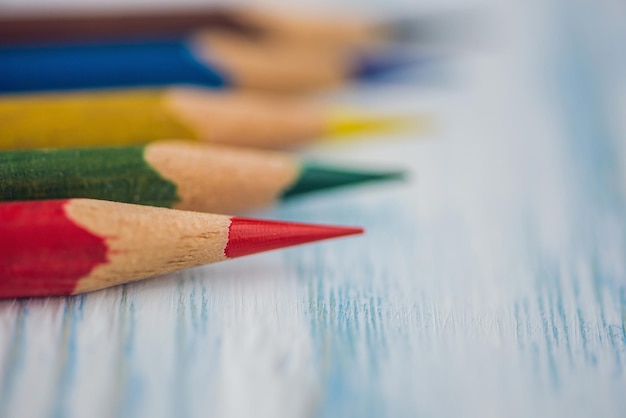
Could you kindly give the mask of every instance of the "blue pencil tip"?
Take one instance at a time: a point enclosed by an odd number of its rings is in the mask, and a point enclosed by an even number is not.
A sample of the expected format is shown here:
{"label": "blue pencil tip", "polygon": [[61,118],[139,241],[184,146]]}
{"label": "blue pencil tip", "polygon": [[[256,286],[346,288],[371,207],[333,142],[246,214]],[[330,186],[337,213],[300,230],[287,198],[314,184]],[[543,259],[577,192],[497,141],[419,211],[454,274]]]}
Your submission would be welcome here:
{"label": "blue pencil tip", "polygon": [[378,52],[364,52],[357,54],[353,68],[352,76],[357,79],[362,80],[374,80],[395,72],[408,69],[420,65],[429,60],[427,57],[417,57],[413,54],[409,54],[396,51],[388,52]]}

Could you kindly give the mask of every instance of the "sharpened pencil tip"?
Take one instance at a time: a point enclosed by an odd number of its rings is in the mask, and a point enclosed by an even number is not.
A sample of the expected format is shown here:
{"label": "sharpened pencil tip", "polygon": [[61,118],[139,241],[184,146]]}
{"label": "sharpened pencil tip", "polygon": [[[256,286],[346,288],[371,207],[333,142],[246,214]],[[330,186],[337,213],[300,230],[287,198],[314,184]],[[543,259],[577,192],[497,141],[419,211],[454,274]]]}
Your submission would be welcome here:
{"label": "sharpened pencil tip", "polygon": [[286,247],[328,239],[358,234],[362,234],[364,230],[358,227],[342,227],[289,222],[260,220],[256,219],[233,217],[229,228],[228,241],[223,253],[229,258],[233,258]]}
{"label": "sharpened pencil tip", "polygon": [[374,114],[363,111],[344,109],[337,109],[329,113],[327,133],[332,139],[365,133],[374,133],[389,132],[411,130],[428,130],[430,123],[429,118],[419,115],[407,116]]}
{"label": "sharpened pencil tip", "polygon": [[307,193],[345,186],[352,186],[368,182],[379,181],[400,180],[404,178],[404,172],[396,170],[394,171],[379,171],[348,169],[329,165],[319,164],[311,162],[304,162],[301,167],[300,176],[292,186],[283,193],[282,197],[285,198]]}

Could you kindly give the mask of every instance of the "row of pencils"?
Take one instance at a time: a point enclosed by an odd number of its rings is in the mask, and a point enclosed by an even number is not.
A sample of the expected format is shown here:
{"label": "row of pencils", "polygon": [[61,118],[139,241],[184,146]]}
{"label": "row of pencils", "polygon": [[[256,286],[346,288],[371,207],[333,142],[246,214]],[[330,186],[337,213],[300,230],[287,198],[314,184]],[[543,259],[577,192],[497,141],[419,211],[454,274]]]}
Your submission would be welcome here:
{"label": "row of pencils", "polygon": [[[302,96],[304,92],[316,92],[358,80],[365,80],[414,64],[416,60],[398,52],[392,41],[409,35],[411,27],[420,27],[419,21],[377,23],[326,19],[248,9],[216,8],[199,10],[86,13],[59,15],[2,16],[0,25],[0,219],[0,297],[7,298],[77,294],[244,255],[363,232],[361,228],[262,220],[214,214],[243,212],[308,193],[366,182],[402,178],[402,172],[347,169],[336,165],[308,161],[284,150],[325,138],[395,129],[407,122],[401,118],[337,109]],[[414,127],[426,122],[413,118]]]}

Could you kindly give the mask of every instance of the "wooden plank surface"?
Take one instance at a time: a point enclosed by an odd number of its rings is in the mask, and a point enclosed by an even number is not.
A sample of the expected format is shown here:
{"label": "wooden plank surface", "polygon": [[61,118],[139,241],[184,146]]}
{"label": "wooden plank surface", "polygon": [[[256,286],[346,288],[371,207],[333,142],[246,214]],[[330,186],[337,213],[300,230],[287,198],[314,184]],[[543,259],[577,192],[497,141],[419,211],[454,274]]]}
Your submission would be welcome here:
{"label": "wooden plank surface", "polygon": [[626,410],[626,205],[626,149],[624,52],[611,41],[625,30],[609,2],[536,1],[492,7],[492,40],[478,50],[461,52],[441,71],[432,71],[428,83],[417,73],[415,82],[356,89],[339,96],[346,101],[381,109],[428,110],[436,116],[437,126],[430,138],[391,138],[317,148],[309,154],[342,161],[373,162],[383,167],[401,165],[410,168],[411,179],[405,184],[375,186],[303,198],[254,216],[317,222],[364,225],[368,235],[246,258],[77,297],[0,302],[0,417],[156,417],[425,416],[430,417],[623,416]]}

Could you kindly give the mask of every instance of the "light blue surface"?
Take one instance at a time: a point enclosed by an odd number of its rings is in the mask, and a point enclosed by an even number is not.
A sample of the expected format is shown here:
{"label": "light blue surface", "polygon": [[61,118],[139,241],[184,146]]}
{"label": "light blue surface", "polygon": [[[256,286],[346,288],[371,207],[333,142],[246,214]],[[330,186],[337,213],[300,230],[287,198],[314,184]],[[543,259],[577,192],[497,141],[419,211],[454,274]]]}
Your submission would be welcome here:
{"label": "light blue surface", "polygon": [[[424,417],[623,417],[626,413],[626,261],[625,196],[626,124],[621,123],[619,103],[626,104],[626,78],[595,53],[611,38],[599,35],[587,2],[533,2],[495,8],[497,39],[487,50],[460,53],[454,63],[450,84],[436,86],[390,85],[346,92],[341,98],[365,106],[433,112],[439,127],[429,139],[400,138],[323,147],[309,153],[327,158],[408,167],[413,174],[408,184],[372,186],[297,199],[255,216],[366,226],[367,235],[250,257],[73,298],[0,302],[0,416],[57,417],[67,416],[188,417],[221,416]],[[608,7],[608,2],[594,2],[593,9]]]}

